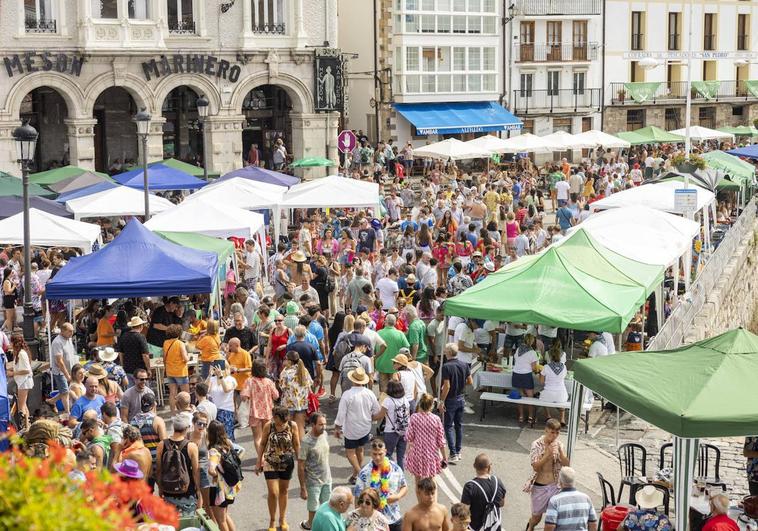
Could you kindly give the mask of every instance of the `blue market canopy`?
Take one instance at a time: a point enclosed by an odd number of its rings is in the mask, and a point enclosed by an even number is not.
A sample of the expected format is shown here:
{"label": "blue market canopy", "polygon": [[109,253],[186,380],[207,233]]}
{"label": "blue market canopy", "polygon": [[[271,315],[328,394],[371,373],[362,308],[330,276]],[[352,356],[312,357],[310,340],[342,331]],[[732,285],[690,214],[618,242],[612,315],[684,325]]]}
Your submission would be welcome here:
{"label": "blue market canopy", "polygon": [[740,157],[751,159],[758,159],[758,144],[754,144],[743,147],[734,149],[727,151],[728,154],[734,155]]}
{"label": "blue market canopy", "polygon": [[[66,209],[64,205],[52,200],[37,196],[30,196],[30,207],[55,215],[67,218],[73,218],[73,214]],[[4,219],[10,217],[23,211],[23,196],[6,196],[0,198],[0,219]]]}
{"label": "blue market canopy", "polygon": [[521,121],[510,112],[494,101],[484,102],[473,102],[417,103],[400,103],[394,104],[395,109],[410,122],[414,125],[418,135],[470,133],[521,129],[523,125]]}
{"label": "blue market canopy", "polygon": [[225,174],[215,182],[225,181],[237,177],[255,181],[287,187],[288,188],[300,182],[300,178],[282,173],[254,166],[249,166],[235,170]]}
{"label": "blue market canopy", "polygon": [[216,253],[192,249],[172,243],[151,232],[136,220],[132,220],[112,242],[93,254],[72,258],[46,286],[46,295],[51,299],[145,297],[189,294],[212,293],[216,284],[218,267],[218,257]]}
{"label": "blue market canopy", "polygon": [[104,182],[95,184],[69,192],[63,193],[54,200],[59,203],[65,203],[71,200],[104,191],[119,186],[118,184],[111,182]]}
{"label": "blue market canopy", "polygon": [[[161,163],[157,163],[148,168],[148,185],[150,190],[188,190],[201,188],[208,183],[181,170],[167,166]],[[133,188],[140,189],[144,189],[144,177],[142,168],[136,168],[134,169],[114,176],[113,178],[120,184]]]}

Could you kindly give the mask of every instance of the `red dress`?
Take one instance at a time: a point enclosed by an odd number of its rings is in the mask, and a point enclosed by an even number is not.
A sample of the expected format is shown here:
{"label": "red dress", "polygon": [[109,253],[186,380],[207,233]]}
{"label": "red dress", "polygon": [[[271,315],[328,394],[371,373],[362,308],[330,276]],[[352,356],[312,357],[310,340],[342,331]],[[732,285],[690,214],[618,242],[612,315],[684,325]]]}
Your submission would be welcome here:
{"label": "red dress", "polygon": [[[285,329],[284,333],[280,335],[277,335],[276,330],[272,330],[270,337],[271,351],[271,356],[269,370],[270,374],[273,378],[278,380],[286,353],[287,352],[286,345],[289,338],[289,329]],[[277,351],[278,347],[283,345],[286,347]]]}
{"label": "red dress", "polygon": [[409,449],[405,456],[404,469],[418,477],[433,477],[440,473],[441,467],[441,456],[440,451],[445,445],[445,439],[443,425],[439,417],[432,413],[418,412],[411,415],[406,435],[406,439]]}

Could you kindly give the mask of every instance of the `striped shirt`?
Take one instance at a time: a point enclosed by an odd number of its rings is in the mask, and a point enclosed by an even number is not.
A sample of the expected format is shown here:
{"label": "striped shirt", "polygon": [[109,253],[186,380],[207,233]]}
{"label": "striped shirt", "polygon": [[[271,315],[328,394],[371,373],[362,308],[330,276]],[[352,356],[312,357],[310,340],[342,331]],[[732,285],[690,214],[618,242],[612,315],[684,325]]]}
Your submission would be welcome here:
{"label": "striped shirt", "polygon": [[580,492],[573,488],[564,488],[557,494],[550,499],[545,516],[545,520],[546,524],[554,524],[556,531],[587,531],[589,522],[597,521],[597,517],[594,508],[590,499],[586,494]]}

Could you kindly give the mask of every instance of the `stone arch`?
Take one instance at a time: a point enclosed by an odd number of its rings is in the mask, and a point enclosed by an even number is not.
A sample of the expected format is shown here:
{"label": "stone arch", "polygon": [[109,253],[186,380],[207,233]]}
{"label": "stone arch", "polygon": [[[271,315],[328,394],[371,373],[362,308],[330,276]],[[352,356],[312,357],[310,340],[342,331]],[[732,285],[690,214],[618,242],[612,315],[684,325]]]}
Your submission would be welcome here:
{"label": "stone arch", "polygon": [[183,86],[189,87],[199,95],[205,95],[209,102],[209,114],[212,116],[218,114],[221,107],[221,95],[217,86],[212,83],[208,78],[194,74],[177,74],[166,77],[158,83],[154,91],[157,107],[156,111],[159,111],[170,92],[176,88]]}
{"label": "stone arch", "polygon": [[66,103],[69,117],[73,118],[83,116],[84,110],[84,95],[79,87],[67,76],[54,72],[40,72],[29,74],[13,86],[9,92],[5,102],[5,109],[10,115],[13,120],[19,117],[22,102],[26,95],[38,88],[49,87],[59,93]]}
{"label": "stone arch", "polygon": [[149,113],[154,114],[160,110],[160,105],[156,105],[156,102],[153,91],[140,78],[133,74],[127,74],[115,84],[113,72],[102,74],[93,80],[85,89],[84,110],[87,117],[92,117],[95,103],[99,95],[107,89],[113,87],[117,87],[122,88],[130,94],[138,108],[146,108]]}
{"label": "stone arch", "polygon": [[290,75],[280,73],[276,78],[270,78],[267,72],[263,72],[246,78],[243,82],[238,85],[232,95],[231,102],[231,110],[239,115],[242,111],[242,105],[245,98],[250,91],[262,85],[272,85],[280,87],[288,94],[292,103],[294,112],[299,113],[313,113],[313,96],[309,88],[300,79]]}

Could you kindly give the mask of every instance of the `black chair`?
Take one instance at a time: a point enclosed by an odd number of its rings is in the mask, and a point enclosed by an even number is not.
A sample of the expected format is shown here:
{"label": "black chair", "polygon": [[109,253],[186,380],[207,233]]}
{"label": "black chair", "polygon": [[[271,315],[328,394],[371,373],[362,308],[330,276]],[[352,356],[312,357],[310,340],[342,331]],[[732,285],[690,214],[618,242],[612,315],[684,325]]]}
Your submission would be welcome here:
{"label": "black chair", "polygon": [[635,443],[627,443],[619,446],[618,451],[618,455],[621,472],[621,480],[618,492],[618,500],[621,500],[624,486],[628,485],[630,490],[629,501],[629,505],[635,505],[635,496],[637,489],[646,484],[645,478],[646,474],[646,464],[647,454],[646,450],[642,445]]}
{"label": "black chair", "polygon": [[607,507],[616,505],[616,501],[615,490],[613,486],[610,482],[606,480],[600,472],[596,472],[601,486],[602,502],[601,511]]}
{"label": "black chair", "polygon": [[726,491],[726,484],[720,478],[720,449],[712,444],[702,443],[699,446],[695,475],[695,480],[704,482],[707,485],[719,486]]}
{"label": "black chair", "polygon": [[652,484],[655,488],[663,493],[663,502],[664,512],[668,517],[670,513],[670,499],[671,495],[668,489],[662,485],[656,484]]}
{"label": "black chair", "polygon": [[673,443],[669,442],[663,444],[660,449],[659,460],[659,464],[658,466],[659,470],[663,470],[664,468],[668,468],[673,470]]}

